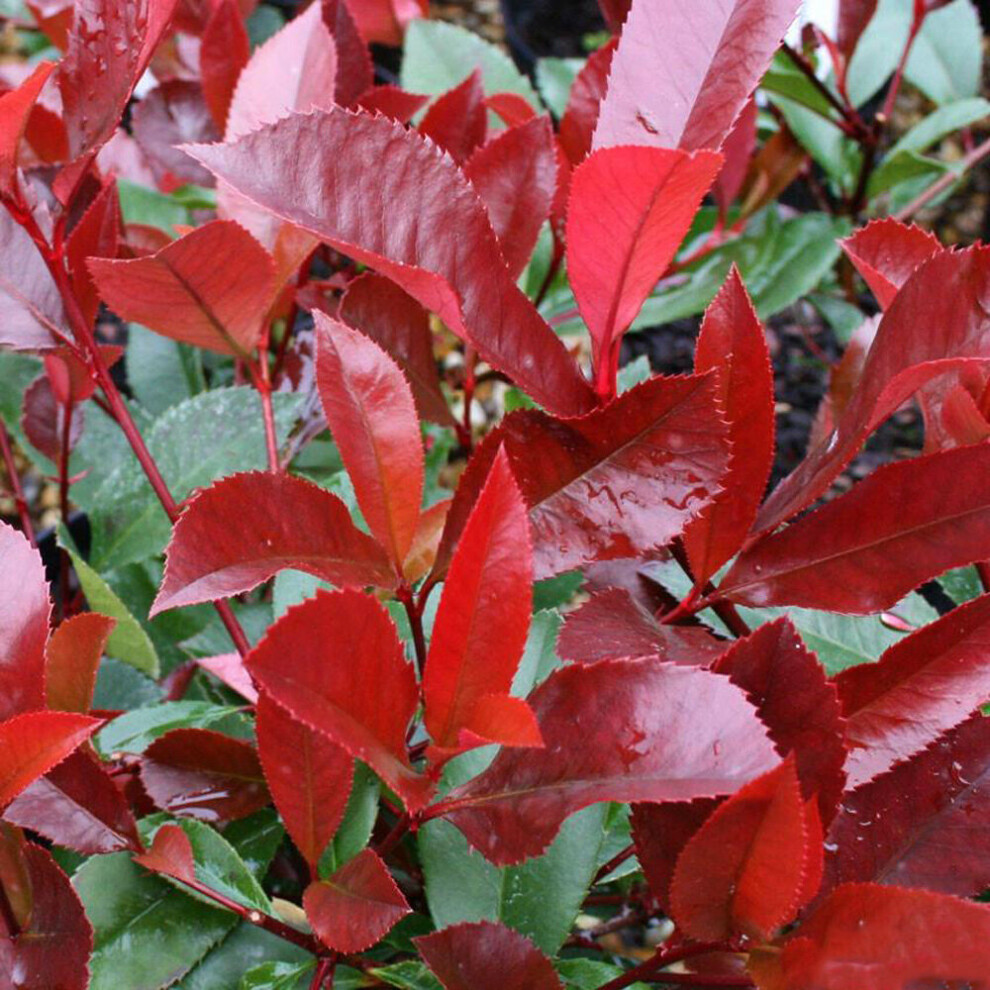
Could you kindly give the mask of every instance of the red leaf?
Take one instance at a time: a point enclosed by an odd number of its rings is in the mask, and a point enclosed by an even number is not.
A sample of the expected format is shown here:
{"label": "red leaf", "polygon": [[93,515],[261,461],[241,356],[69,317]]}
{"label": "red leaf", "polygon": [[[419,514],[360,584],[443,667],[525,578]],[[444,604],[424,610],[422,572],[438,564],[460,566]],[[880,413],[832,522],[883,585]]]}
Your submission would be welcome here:
{"label": "red leaf", "polygon": [[766,941],[798,912],[805,875],[813,856],[822,857],[821,846],[810,849],[806,813],[793,760],[789,758],[780,766],[748,784],[722,804],[688,842],[679,856],[671,886],[671,909],[678,927],[693,939],[716,941],[743,935]]}
{"label": "red leaf", "polygon": [[[214,221],[194,230],[151,255],[130,260],[90,260],[89,267],[103,300],[123,319],[144,324],[164,336],[213,351],[244,357],[251,354],[258,342],[275,288],[275,273],[273,259],[247,231],[232,221]],[[227,259],[223,265],[216,264],[217,257]]]}
{"label": "red leaf", "polygon": [[419,520],[424,480],[424,458],[419,424],[411,390],[400,368],[372,339],[322,313],[315,313],[317,336],[317,382],[326,418],[354,488],[359,505],[371,532],[388,553],[397,571],[401,570]]}
{"label": "red leaf", "polygon": [[722,216],[726,215],[730,206],[742,190],[749,170],[751,160],[756,147],[758,110],[755,99],[751,97],[743,109],[725,140],[721,149],[725,159],[725,163],[715,183],[713,194]]}
{"label": "red leaf", "polygon": [[570,92],[565,112],[560,122],[559,133],[560,142],[571,164],[576,166],[591,152],[593,136],[598,119],[601,102],[606,93],[610,66],[615,51],[616,41],[612,40],[591,54],[575,79]]}
{"label": "red leaf", "polygon": [[422,306],[393,282],[373,272],[366,272],[351,282],[341,301],[338,316],[341,321],[359,330],[373,340],[397,362],[408,380],[420,417],[445,426],[454,426],[454,421],[441,390],[428,314]]}
{"label": "red leaf", "polygon": [[226,125],[229,108],[241,73],[250,60],[250,41],[236,0],[218,0],[204,29],[200,47],[200,73],[204,98],[217,127],[222,133]]}
{"label": "red leaf", "polygon": [[847,722],[847,738],[851,750],[847,764],[851,788],[875,777],[930,745],[944,732],[957,726],[990,697],[990,669],[985,661],[990,644],[990,596],[985,595],[958,608],[892,645],[875,664],[866,664],[845,670],[834,678]]}
{"label": "red leaf", "polygon": [[43,777],[36,780],[7,807],[3,817],[7,821],[40,834],[58,845],[89,855],[141,848],[135,821],[124,796],[96,758],[84,750],[78,750]]}
{"label": "red leaf", "polygon": [[[563,345],[516,286],[505,267],[483,205],[458,167],[420,136],[387,119],[337,110],[294,116],[223,146],[198,146],[191,151],[217,175],[260,206],[320,237],[352,258],[381,271],[429,309],[436,312],[452,330],[477,349],[482,358],[507,373],[537,401],[558,414],[584,413],[593,404],[593,394]],[[375,168],[381,181],[368,186],[368,169]],[[394,216],[398,221],[382,225],[381,216]],[[390,167],[382,172],[379,164],[387,158]]]}
{"label": "red leaf", "polygon": [[878,0],[839,0],[837,36],[837,45],[847,60],[852,57],[859,39],[875,13]]}
{"label": "red leaf", "polygon": [[[56,400],[60,403],[78,403],[90,398],[95,391],[96,384],[87,365],[67,346],[60,346],[45,353],[43,360],[46,373]],[[116,345],[98,345],[98,350],[107,367],[112,367],[124,355],[124,348]]]}
{"label": "red leaf", "polygon": [[320,940],[334,951],[350,953],[363,951],[380,940],[403,917],[410,912],[410,908],[382,860],[367,847],[327,879],[311,883],[304,893],[303,902],[307,917]]}
{"label": "red leaf", "polygon": [[[75,293],[87,325],[92,326],[98,312],[99,298],[95,283],[86,263],[89,257],[113,258],[117,256],[122,236],[123,224],[116,181],[111,178],[104,186],[70,234],[66,242],[66,261]],[[91,390],[94,384],[86,368],[84,369]],[[78,359],[71,357],[71,361],[78,365]]]}
{"label": "red leaf", "polygon": [[421,514],[411,548],[403,564],[403,575],[407,583],[411,585],[417,582],[427,575],[435,562],[443,530],[452,500],[446,499],[433,505]]}
{"label": "red leaf", "polygon": [[204,729],[180,728],[169,732],[154,741],[144,754],[141,767],[141,779],[148,794],[158,807],[178,817],[191,817],[209,823],[226,822],[245,817],[266,806],[270,800],[257,752],[250,743]]}
{"label": "red leaf", "polygon": [[485,142],[488,110],[485,105],[484,88],[480,68],[476,70],[461,83],[437,99],[424,116],[418,127],[421,134],[431,140],[460,164],[466,162],[475,150]]}
{"label": "red leaf", "polygon": [[[415,673],[406,659],[394,627],[383,607],[371,597],[354,591],[321,592],[292,609],[270,627],[266,635],[247,657],[245,663],[258,685],[295,718],[325,734],[353,756],[368,763],[413,811],[423,807],[430,798],[431,784],[412,768],[406,752],[406,729],[419,704]],[[325,662],[329,652],[335,660],[331,665]],[[293,658],[291,666],[285,663],[287,655]]]}
{"label": "red leaf", "polygon": [[480,446],[461,479],[447,523],[434,573],[441,574],[499,447],[503,444],[530,512],[534,550],[534,577],[539,580],[592,561],[636,556],[668,543],[713,496],[727,461],[726,429],[713,404],[714,377],[696,377],[655,378],[625,393],[610,404],[579,419],[559,420],[537,411],[521,411],[506,417]]}
{"label": "red leaf", "polygon": [[51,606],[44,566],[38,552],[20,532],[0,522],[0,720],[6,719],[19,712],[44,706],[45,647],[48,637]]}
{"label": "red leaf", "polygon": [[409,122],[429,101],[429,96],[407,92],[394,85],[375,86],[363,94],[357,102],[356,106],[371,113],[378,113],[404,124]]}
{"label": "red leaf", "polygon": [[990,798],[990,720],[979,712],[924,751],[843,797],[842,809],[830,829],[827,848],[825,890],[849,881],[867,881],[926,889],[973,898],[990,886]]}
{"label": "red leaf", "polygon": [[411,20],[427,15],[427,0],[362,0],[351,5],[360,32],[367,42],[395,46],[401,45],[404,32]]}
{"label": "red leaf", "polygon": [[93,947],[93,932],[82,905],[69,880],[48,851],[38,846],[25,843],[20,855],[31,887],[32,905],[29,923],[18,931],[10,931],[6,917],[0,915],[0,983],[11,988],[56,988],[60,990],[85,990],[89,985],[88,960]]}
{"label": "red leaf", "polygon": [[522,934],[496,922],[483,921],[474,923],[463,923],[414,939],[421,956],[446,990],[503,990],[507,987],[524,987],[528,990],[562,990],[562,985],[550,961]]}
{"label": "red leaf", "polygon": [[[252,472],[226,477],[194,496],[176,523],[169,543],[164,579],[150,614],[181,606],[220,599],[249,590],[284,568],[300,569],[339,586],[394,585],[384,554],[371,538],[355,529],[346,506],[335,496],[302,479],[284,473]],[[229,526],[232,517],[250,521],[249,525]]]}
{"label": "red leaf", "polygon": [[528,698],[538,720],[546,748],[538,750],[503,749],[487,771],[455,790],[444,801],[430,809],[430,817],[446,817],[462,831],[472,845],[497,865],[519,862],[542,852],[570,814],[599,801],[677,801],[729,793],[779,761],[752,707],[727,679],[703,670],[663,664],[651,659],[566,666],[553,674]]}
{"label": "red leaf", "polygon": [[179,825],[165,824],[156,831],[151,848],[147,851],[133,857],[134,861],[147,869],[189,884],[196,884],[194,853],[188,837]]}
{"label": "red leaf", "polygon": [[[28,441],[41,453],[50,460],[57,463],[61,455],[63,440],[67,439],[69,452],[73,449],[82,435],[84,420],[84,410],[76,405],[69,411],[56,400],[51,383],[46,375],[42,375],[33,381],[24,394],[21,427]],[[70,419],[66,437],[66,417],[67,411]]]}
{"label": "red leaf", "polygon": [[314,874],[321,855],[341,822],[351,789],[354,760],[341,748],[320,733],[292,717],[264,694],[256,705],[256,729],[259,754],[269,789],[288,832]]}
{"label": "red leaf", "polygon": [[692,0],[633,0],[611,67],[607,97],[602,106],[594,141],[595,148],[623,145],[649,145],[661,148],[718,149],[763,75],[798,10],[800,0],[732,0],[719,4],[697,3]]}
{"label": "red leaf", "polygon": [[556,190],[558,177],[556,144],[549,117],[542,116],[503,131],[474,153],[463,169],[484,203],[510,274],[515,278],[521,274],[529,260],[544,222],[548,219]]}
{"label": "red leaf", "polygon": [[9,194],[15,191],[16,175],[19,157],[19,146],[36,100],[56,65],[51,62],[42,62],[17,88],[0,96],[0,193]]}
{"label": "red leaf", "polygon": [[630,6],[631,0],[599,0],[599,7],[606,22],[610,30],[614,32],[619,31],[628,14]]}
{"label": "red leaf", "polygon": [[[349,107],[374,84],[374,65],[365,39],[361,33],[352,8],[364,4],[356,4],[351,0],[322,0],[323,20],[330,30],[337,50],[338,68],[334,93],[335,102],[343,107]],[[406,4],[409,0],[395,0]]]}
{"label": "red leaf", "polygon": [[46,711],[22,713],[0,723],[0,808],[5,807],[34,781],[65,759],[103,724],[101,720],[78,714]]}
{"label": "red leaf", "polygon": [[990,969],[990,907],[942,895],[867,884],[846,884],[836,890],[782,947],[751,957],[750,970],[762,988],[813,988],[817,990],[892,990],[933,985],[938,980],[974,981],[975,987],[983,984]]}
{"label": "red leaf", "polygon": [[[990,438],[990,423],[974,398],[964,385],[959,384],[947,389],[942,404],[939,421],[940,430],[939,445],[936,449],[947,449],[952,446],[963,446],[981,442]],[[931,440],[933,431],[929,425],[925,443]]]}
{"label": "red leaf", "polygon": [[873,221],[841,242],[843,249],[873,292],[882,309],[887,310],[900,289],[920,265],[945,249],[932,233],[914,225],[906,225],[892,218]]}
{"label": "red leaf", "polygon": [[87,714],[91,705],[98,667],[108,638],[116,624],[116,620],[96,613],[84,613],[62,622],[56,629],[47,643],[45,669],[45,694],[47,707],[56,710]]}
{"label": "red leaf", "polygon": [[[432,740],[432,758],[444,759],[484,741],[513,746],[540,746],[540,730],[525,703],[508,695],[525,647],[532,608],[532,557],[525,503],[514,479],[505,452],[500,450],[460,539],[441,595],[424,676],[425,724]],[[497,716],[517,709],[511,723],[500,727]]]}
{"label": "red leaf", "polygon": [[642,305],[673,258],[721,164],[721,156],[705,151],[693,156],[671,149],[622,147],[598,150],[578,166],[572,177],[567,226],[567,270],[578,305],[591,335],[596,370],[602,368],[619,338],[639,312]]}
{"label": "red leaf", "polygon": [[781,755],[794,754],[804,799],[817,795],[822,821],[831,822],[846,780],[842,769],[846,758],[845,727],[836,687],[827,681],[822,667],[814,654],[809,652],[789,619],[783,618],[760,627],[750,635],[738,641],[715,662],[712,669],[729,676],[731,681],[746,691]]}
{"label": "red leaf", "polygon": [[727,419],[732,450],[723,492],[687,527],[683,539],[697,587],[702,585],[740,549],[757,514],[773,464],[775,403],[773,373],[764,331],[737,269],[733,267],[724,286],[708,308],[698,338],[694,368],[697,373],[718,369],[717,400]]}
{"label": "red leaf", "polygon": [[793,604],[863,615],[891,607],[916,586],[946,570],[990,558],[990,495],[980,481],[990,469],[990,447],[980,445],[947,451],[882,467],[845,494],[742,553],[720,585],[719,594],[733,601],[754,605]]}
{"label": "red leaf", "polygon": [[506,125],[511,128],[526,123],[538,115],[527,99],[517,93],[510,92],[494,93],[485,100],[487,108],[499,116]]}

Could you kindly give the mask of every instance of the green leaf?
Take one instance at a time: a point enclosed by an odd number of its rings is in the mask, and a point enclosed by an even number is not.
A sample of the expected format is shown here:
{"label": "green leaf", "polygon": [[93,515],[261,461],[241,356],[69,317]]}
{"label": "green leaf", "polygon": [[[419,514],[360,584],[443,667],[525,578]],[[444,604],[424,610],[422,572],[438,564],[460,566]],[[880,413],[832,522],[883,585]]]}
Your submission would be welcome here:
{"label": "green leaf", "polygon": [[372,970],[371,975],[390,986],[401,988],[401,990],[443,990],[442,985],[426,967],[422,962],[410,960]]}
{"label": "green leaf", "polygon": [[20,419],[24,392],[34,379],[42,372],[43,366],[41,361],[33,355],[0,349],[0,416],[20,447],[24,450],[26,442],[20,426]]}
{"label": "green leaf", "polygon": [[[315,962],[312,958],[307,962],[289,962],[285,961],[275,962],[265,962],[252,967],[244,973],[238,986],[240,990],[297,990],[301,990],[309,985],[309,976],[315,968]],[[202,984],[202,990],[209,990],[211,984]],[[200,990],[190,986],[185,990]],[[222,984],[227,986],[232,984]]]}
{"label": "green leaf", "polygon": [[905,78],[936,103],[946,104],[979,94],[982,63],[982,32],[976,7],[968,0],[955,0],[955,2],[928,15],[911,51],[905,70]]}
{"label": "green leaf", "polygon": [[545,104],[559,120],[564,114],[575,78],[584,66],[586,59],[546,57],[537,61],[535,71],[536,83]]}
{"label": "green leaf", "polygon": [[[622,975],[625,971],[619,967],[601,961],[581,958],[557,961],[556,967],[566,986],[575,990],[593,990]],[[647,990],[647,985],[640,982],[631,983],[629,990]]]}
{"label": "green leaf", "polygon": [[619,392],[622,393],[650,379],[652,372],[647,354],[642,354],[621,368],[618,373],[618,380]]}
{"label": "green leaf", "polygon": [[829,102],[821,92],[802,71],[798,68],[787,54],[781,51],[774,58],[760,85],[761,89],[775,96],[783,96],[792,102],[813,111],[820,116],[827,119],[833,119],[836,113]]}
{"label": "green leaf", "polygon": [[94,929],[94,950],[90,960],[90,990],[157,990],[170,986],[193,968],[237,923],[236,915],[200,903],[133,863],[128,852],[91,857],[76,873],[72,880]]}
{"label": "green leaf", "polygon": [[276,7],[266,4],[260,4],[247,19],[246,26],[252,50],[261,45],[281,29],[286,23],[285,18]]}
{"label": "green leaf", "polygon": [[[182,642],[181,647],[193,657],[208,657],[228,652],[232,649],[230,636],[219,616],[214,613],[211,617],[208,625],[189,639]],[[232,599],[229,603],[249,642],[253,645],[259,640],[273,620],[272,605],[267,602],[251,602],[244,604]]]}
{"label": "green leaf", "polygon": [[365,848],[369,842],[378,812],[380,789],[378,778],[364,764],[356,762],[352,788],[341,824],[320,858],[318,871],[321,878],[328,877]]}
{"label": "green leaf", "polygon": [[164,698],[163,689],[153,680],[129,665],[114,659],[106,657],[102,660],[98,670],[92,708],[112,711],[117,710],[126,711],[158,703]]}
{"label": "green leaf", "polygon": [[938,581],[950,598],[958,604],[962,604],[983,594],[984,590],[978,573],[975,567],[969,566],[950,571],[942,575]]}
{"label": "green leaf", "polygon": [[157,417],[176,404],[206,390],[200,351],[153,332],[137,324],[130,324],[126,360],[128,381],[136,398],[146,410]]}
{"label": "green leaf", "polygon": [[[870,178],[867,189],[868,197],[871,201],[886,192],[909,184],[911,191],[909,196],[914,197],[919,184],[922,188],[951,170],[947,164],[914,151],[902,151],[888,156]],[[892,208],[896,209],[892,197]]]}
{"label": "green leaf", "polygon": [[923,152],[946,136],[985,118],[990,114],[990,101],[980,97],[975,97],[954,101],[938,108],[909,130],[890,150],[889,155],[893,156],[900,152],[910,151]]}
{"label": "green leaf", "polygon": [[552,610],[540,610],[533,615],[524,652],[512,684],[512,694],[517,697],[525,698],[535,686],[545,680],[560,663],[555,651],[557,639],[562,621],[559,614]]}
{"label": "green leaf", "polygon": [[825,171],[839,189],[847,188],[854,182],[860,166],[861,156],[857,145],[844,135],[840,129],[828,120],[824,120],[818,113],[788,98],[776,95],[771,98],[783,115],[790,129],[801,145]]}
{"label": "green leaf", "polygon": [[[303,949],[247,922],[241,922],[176,986],[176,990],[219,990],[223,988],[252,987],[258,990],[265,988],[278,988],[284,990],[295,987],[304,974],[313,972],[313,957]],[[272,974],[266,983],[263,977],[265,972]],[[296,979],[289,979],[294,972]],[[249,977],[256,982],[248,982]]]}
{"label": "green leaf", "polygon": [[569,603],[580,588],[583,582],[583,574],[579,571],[571,571],[554,577],[535,582],[533,589],[533,605],[534,611],[544,610],[559,607]]}
{"label": "green leaf", "polygon": [[222,836],[234,849],[256,879],[262,881],[286,832],[276,812],[270,808],[265,808],[245,818],[234,821],[225,828]]}
{"label": "green leaf", "polygon": [[161,230],[173,237],[176,236],[176,225],[189,224],[191,215],[184,205],[171,197],[148,187],[134,183],[125,179],[118,179],[118,186],[121,210],[125,223],[147,225]]}
{"label": "green leaf", "polygon": [[175,701],[127,712],[106,725],[94,738],[97,750],[106,757],[115,752],[141,753],[156,739],[173,729],[190,727],[203,728],[212,726],[237,714],[238,708],[217,706],[199,701]]}
{"label": "green leaf", "polygon": [[281,618],[290,608],[315,595],[318,588],[331,589],[330,584],[313,575],[304,572],[292,570],[284,570],[277,574],[274,581],[272,596],[273,613],[275,619]]}
{"label": "green leaf", "polygon": [[823,292],[817,292],[807,295],[807,301],[812,305],[831,327],[837,338],[841,344],[847,345],[851,339],[853,334],[865,320],[865,315],[859,307],[851,304],[838,296]]}

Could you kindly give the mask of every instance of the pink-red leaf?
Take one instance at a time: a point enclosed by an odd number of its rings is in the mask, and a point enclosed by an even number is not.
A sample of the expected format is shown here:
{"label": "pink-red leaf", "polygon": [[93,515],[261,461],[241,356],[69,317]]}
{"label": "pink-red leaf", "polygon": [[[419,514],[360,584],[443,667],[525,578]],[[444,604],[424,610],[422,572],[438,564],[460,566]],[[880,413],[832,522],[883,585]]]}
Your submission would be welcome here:
{"label": "pink-red leaf", "polygon": [[755,99],[751,97],[739,116],[721,148],[726,161],[713,187],[713,195],[722,216],[726,215],[729,208],[744,186],[757,141],[757,131],[758,109]]}
{"label": "pink-red leaf", "polygon": [[250,60],[250,41],[236,0],[218,0],[203,32],[200,48],[200,74],[204,98],[217,127],[222,134],[226,125],[229,108],[241,73]]}
{"label": "pink-red leaf", "polygon": [[716,3],[698,3],[693,0],[633,0],[610,70],[608,91],[595,133],[594,148],[622,145],[649,145],[661,148],[718,149],[763,75],[800,6],[799,0],[726,0]]}
{"label": "pink-red leaf", "polygon": [[353,772],[353,760],[345,751],[322,734],[290,715],[266,695],[261,695],[256,708],[256,731],[260,758],[270,792],[290,836],[314,874],[321,855],[340,824],[350,794]]}
{"label": "pink-red leaf", "polygon": [[484,100],[484,89],[481,71],[477,69],[461,83],[437,99],[424,116],[418,127],[420,133],[431,140],[460,164],[465,163],[476,149],[483,144],[486,136],[488,112]]}
{"label": "pink-red leaf", "polygon": [[275,287],[275,273],[273,259],[247,231],[232,221],[214,221],[194,230],[151,255],[129,260],[90,260],[89,267],[103,300],[123,319],[141,323],[167,337],[224,354],[249,356],[258,343]]}
{"label": "pink-red leaf", "polygon": [[17,88],[0,96],[0,192],[7,194],[14,193],[18,163],[19,146],[36,100],[56,65],[50,62],[42,62]]}
{"label": "pink-red leaf", "polygon": [[350,953],[363,951],[380,940],[403,917],[410,912],[410,908],[383,861],[373,850],[365,848],[327,879],[313,881],[303,894],[303,903],[307,917],[320,940],[334,951]]}
{"label": "pink-red leaf", "polygon": [[252,704],[258,701],[258,693],[243,663],[243,659],[238,653],[234,653],[217,655],[209,657],[197,658],[196,663],[229,687],[238,692]]}
{"label": "pink-red leaf", "polygon": [[[518,746],[540,746],[539,727],[523,702],[509,698],[509,691],[526,643],[532,608],[532,556],[526,507],[504,452],[500,450],[460,539],[444,587],[435,622],[424,678],[425,722],[436,755],[448,757],[481,741]],[[517,719],[501,727],[496,716],[511,706],[516,701]]]}
{"label": "pink-red leaf", "polygon": [[[70,452],[81,438],[84,422],[84,411],[76,405],[70,410],[57,401],[50,381],[46,375],[41,375],[33,381],[24,393],[21,428],[29,442],[41,453],[50,460],[57,463],[60,459],[63,444],[66,440]],[[66,425],[67,415],[70,421]]]}
{"label": "pink-red leaf", "polygon": [[[394,580],[383,552],[371,538],[357,530],[344,503],[334,495],[304,480],[284,473],[252,472],[226,477],[193,497],[175,526],[167,551],[167,563],[162,585],[150,613],[222,598],[249,590],[284,568],[299,569],[339,586],[393,585]],[[230,527],[231,518],[241,519],[245,525]]]}
{"label": "pink-red leaf", "polygon": [[95,613],[85,613],[61,622],[47,643],[45,670],[45,695],[47,707],[56,710],[83,713],[87,713],[91,705],[98,667],[107,641],[117,620]]}
{"label": "pink-red leaf", "polygon": [[316,312],[317,342],[317,384],[326,418],[354,488],[359,505],[371,532],[388,553],[396,570],[400,571],[418,523],[424,482],[424,458],[418,420],[411,390],[399,366],[372,340],[355,329]]}
{"label": "pink-red leaf", "polygon": [[[563,345],[509,276],[482,202],[455,164],[419,135],[386,118],[335,110],[293,116],[223,146],[198,146],[191,151],[216,174],[261,207],[321,238],[351,257],[382,272],[443,319],[452,330],[476,348],[481,357],[509,375],[537,401],[558,414],[571,415],[589,410],[594,395]],[[371,168],[382,181],[370,184],[366,180]],[[394,218],[382,225],[381,216]],[[389,169],[379,168],[387,158]]]}
{"label": "pink-red leaf", "polygon": [[509,986],[537,990],[562,990],[562,984],[551,963],[524,935],[499,923],[483,921],[474,923],[462,923],[414,940],[422,957],[446,990],[502,990]]}
{"label": "pink-red leaf", "polygon": [[559,135],[560,142],[571,164],[576,166],[587,156],[591,149],[593,136],[598,119],[601,102],[606,93],[609,71],[616,44],[614,39],[591,54],[573,82],[565,112],[560,122]]}
{"label": "pink-red leaf", "polygon": [[[336,47],[338,67],[333,94],[336,104],[349,108],[359,97],[370,89],[374,82],[374,65],[368,47],[366,38],[362,36],[353,8],[363,4],[356,4],[351,0],[322,0],[323,19],[330,31]],[[409,0],[395,0],[408,6]]]}
{"label": "pink-red leaf", "polygon": [[489,860],[500,865],[518,862],[543,852],[569,814],[599,801],[672,801],[727,794],[779,762],[753,707],[727,679],[709,672],[645,659],[570,666],[558,670],[528,698],[539,723],[545,746],[539,750],[503,749],[487,771],[454,791],[430,812],[450,819]]}
{"label": "pink-red leaf", "polygon": [[384,608],[373,598],[355,591],[322,592],[290,610],[269,629],[265,637],[246,658],[246,666],[260,687],[297,719],[329,737],[355,757],[368,763],[403,799],[412,811],[423,807],[429,799],[432,785],[412,768],[406,750],[406,730],[419,704],[415,673],[406,659],[395,629]]}
{"label": "pink-red leaf", "polygon": [[698,338],[695,359],[696,373],[717,369],[718,402],[728,422],[732,453],[722,493],[687,527],[683,539],[696,583],[701,587],[740,548],[756,516],[773,464],[775,403],[773,375],[765,335],[737,269],[733,266],[727,281],[706,312]]}

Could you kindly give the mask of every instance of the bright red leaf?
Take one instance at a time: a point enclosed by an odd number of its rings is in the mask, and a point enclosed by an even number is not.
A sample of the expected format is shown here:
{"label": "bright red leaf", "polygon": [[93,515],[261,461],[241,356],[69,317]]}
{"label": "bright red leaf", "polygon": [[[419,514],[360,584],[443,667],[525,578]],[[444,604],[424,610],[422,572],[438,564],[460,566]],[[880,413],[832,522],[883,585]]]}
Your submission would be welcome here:
{"label": "bright red leaf", "polygon": [[352,5],[354,16],[362,36],[367,42],[396,46],[401,45],[404,32],[410,21],[427,15],[427,0],[363,0]]}
{"label": "bright red leaf", "polygon": [[95,613],[83,613],[62,622],[56,629],[47,643],[45,669],[45,695],[47,708],[62,711],[87,713],[91,705],[98,667],[107,641],[116,623],[114,619]]}
{"label": "bright red leaf", "polygon": [[476,70],[461,83],[437,99],[424,116],[418,127],[420,133],[431,140],[460,164],[465,163],[476,149],[483,144],[486,136],[488,111],[485,105],[483,80],[480,70]]}
{"label": "bright red leaf", "polygon": [[572,165],[578,165],[591,151],[593,136],[598,119],[601,102],[606,92],[610,67],[616,44],[614,39],[591,54],[575,79],[570,92],[566,109],[560,122],[559,133],[560,143]]}
{"label": "bright red leaf", "polygon": [[41,91],[55,67],[55,63],[43,62],[37,66],[31,74],[21,85],[0,97],[0,192],[5,194],[14,192],[20,142],[24,134],[32,110]]}
{"label": "bright red leaf", "polygon": [[200,74],[204,98],[218,130],[223,133],[225,128],[229,109],[238,80],[250,57],[250,41],[236,0],[218,0],[202,34],[200,49]]}

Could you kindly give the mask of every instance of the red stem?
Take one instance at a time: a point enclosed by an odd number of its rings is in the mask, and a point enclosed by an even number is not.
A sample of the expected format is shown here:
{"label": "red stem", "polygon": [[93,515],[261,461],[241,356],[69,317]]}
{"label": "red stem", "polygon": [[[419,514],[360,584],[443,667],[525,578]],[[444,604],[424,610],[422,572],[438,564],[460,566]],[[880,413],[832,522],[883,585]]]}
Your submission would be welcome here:
{"label": "red stem", "polygon": [[592,886],[599,884],[607,876],[623,863],[635,854],[635,846],[630,844],[613,857],[598,870],[592,882]]}
{"label": "red stem", "polygon": [[8,432],[2,418],[0,418],[0,448],[8,477],[13,498],[16,505],[22,528],[24,534],[32,546],[36,546],[36,539],[28,505],[16,466]]}
{"label": "red stem", "polygon": [[926,189],[910,203],[892,215],[894,219],[904,222],[911,218],[916,212],[947,189],[963,175],[990,154],[990,138],[988,138],[966,155],[961,162],[961,172],[950,171],[946,173]]}
{"label": "red stem", "polygon": [[[63,418],[62,428],[59,444],[58,472],[60,517],[64,526],[69,527],[69,490],[71,483],[69,469],[72,418],[74,411],[74,404],[71,395],[62,408]],[[63,549],[60,553],[59,576],[58,580],[59,592],[59,606],[60,614],[63,619],[68,616],[69,578],[69,569],[71,565],[69,554]]]}
{"label": "red stem", "polygon": [[267,455],[270,473],[279,473],[281,469],[278,450],[278,443],[273,411],[271,383],[268,358],[268,335],[266,331],[258,348],[257,364],[252,364],[251,371],[253,381],[261,400],[266,440]]}
{"label": "red stem", "polygon": [[601,986],[598,990],[621,990],[643,978],[649,978],[651,982],[684,984],[698,987],[717,986],[752,987],[752,982],[747,978],[743,978],[720,976],[716,977],[685,973],[661,973],[660,970],[678,961],[717,951],[731,951],[731,947],[726,943],[699,943],[668,950],[658,949],[654,956],[618,977]]}
{"label": "red stem", "polygon": [[884,124],[889,120],[903,79],[905,68],[915,41],[924,22],[927,12],[924,4],[916,4],[910,32],[896,69],[894,76],[881,111],[880,121]]}
{"label": "red stem", "polygon": [[[337,958],[335,954],[320,959],[310,985],[310,990],[322,990],[326,987],[332,987],[334,972],[336,968]],[[326,981],[329,976],[329,983]]]}
{"label": "red stem", "polygon": [[[415,651],[417,668],[421,680],[424,674],[427,655],[427,650],[422,621],[422,607],[416,600],[411,590],[407,585],[403,584],[396,593],[396,597],[404,606],[411,629]],[[425,598],[421,600],[425,603]]]}

